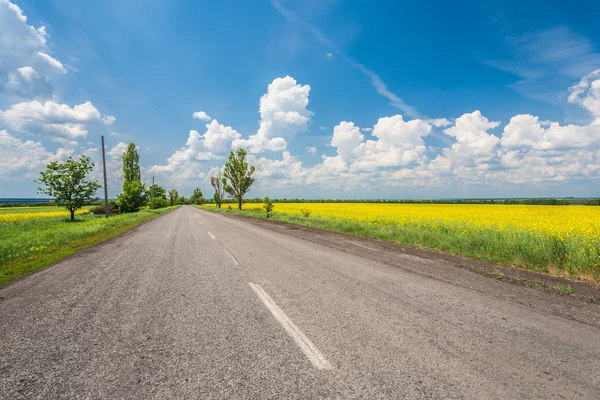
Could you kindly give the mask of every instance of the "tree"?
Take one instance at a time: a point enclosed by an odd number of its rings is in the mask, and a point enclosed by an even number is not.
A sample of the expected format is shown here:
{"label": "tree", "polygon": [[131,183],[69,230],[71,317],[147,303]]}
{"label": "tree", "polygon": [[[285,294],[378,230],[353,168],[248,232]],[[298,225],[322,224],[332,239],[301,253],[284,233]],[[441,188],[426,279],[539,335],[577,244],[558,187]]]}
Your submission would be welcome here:
{"label": "tree", "polygon": [[196,188],[193,193],[189,200],[191,204],[201,205],[205,200],[204,196],[201,190],[202,189]]}
{"label": "tree", "polygon": [[136,146],[132,141],[128,146],[127,150],[124,152],[122,157],[123,167],[124,182],[130,182],[137,181],[141,182],[141,172],[139,164],[139,155],[137,151]]}
{"label": "tree", "polygon": [[223,183],[223,190],[235,199],[238,203],[238,209],[242,210],[243,197],[249,190],[254,180],[251,175],[255,172],[255,166],[250,166],[246,160],[247,153],[244,148],[239,148],[234,155],[232,150],[226,163],[225,163],[222,181]]}
{"label": "tree", "polygon": [[139,211],[139,208],[146,204],[147,200],[146,195],[146,189],[145,185],[138,181],[133,181],[127,182],[127,181],[123,183],[123,191],[118,197],[118,201],[119,211],[122,213],[136,212]]}
{"label": "tree", "polygon": [[168,191],[168,198],[171,206],[175,205],[179,197],[178,192],[176,189],[172,189]]}
{"label": "tree", "polygon": [[[166,207],[166,201],[167,197],[165,189],[157,184],[155,184],[148,187],[146,191],[146,197],[149,207],[154,208],[159,208]],[[154,201],[154,203],[151,202]]]}
{"label": "tree", "polygon": [[82,156],[77,160],[70,157],[63,163],[55,161],[48,164],[45,171],[40,172],[41,177],[34,182],[45,185],[45,187],[37,187],[38,194],[45,194],[55,198],[58,204],[62,204],[70,211],[71,217],[71,221],[74,221],[75,210],[80,208],[85,205],[97,200],[96,191],[102,187],[96,180],[86,180],[87,175],[91,172],[95,165],[89,157]]}
{"label": "tree", "polygon": [[218,208],[221,208],[222,201],[224,196],[223,189],[223,185],[221,171],[219,170],[216,174],[216,175],[210,178],[211,182],[211,185],[214,189],[213,199]]}
{"label": "tree", "polygon": [[268,196],[265,196],[263,203],[263,207],[266,211],[266,215],[268,219],[270,215],[270,214],[274,208],[274,206]]}
{"label": "tree", "polygon": [[120,212],[135,212],[146,203],[146,187],[141,181],[141,172],[139,164],[139,155],[135,145],[132,141],[122,156],[124,181],[122,186],[123,192],[118,198],[119,208]]}

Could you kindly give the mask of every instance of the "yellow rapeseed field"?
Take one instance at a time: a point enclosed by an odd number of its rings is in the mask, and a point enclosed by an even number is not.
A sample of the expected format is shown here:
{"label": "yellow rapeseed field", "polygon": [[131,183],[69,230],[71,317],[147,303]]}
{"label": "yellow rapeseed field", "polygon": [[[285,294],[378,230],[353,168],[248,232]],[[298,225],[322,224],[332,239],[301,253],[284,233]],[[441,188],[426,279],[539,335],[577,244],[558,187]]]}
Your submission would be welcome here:
{"label": "yellow rapeseed field", "polygon": [[553,235],[561,239],[580,238],[596,239],[600,237],[600,207],[572,206],[491,205],[431,204],[390,204],[350,203],[276,203],[274,212],[301,215],[301,209],[309,208],[311,215],[325,218],[344,219],[364,222],[406,224],[434,228],[443,226],[464,228],[467,232],[471,229],[517,230],[532,234]]}
{"label": "yellow rapeseed field", "polygon": [[[70,216],[70,211],[51,211],[49,212],[37,212],[23,213],[25,212],[17,213],[0,213],[0,223],[15,223],[22,222],[44,218],[61,217],[66,217]],[[84,215],[89,213],[89,210],[79,210],[74,213],[77,215]]]}

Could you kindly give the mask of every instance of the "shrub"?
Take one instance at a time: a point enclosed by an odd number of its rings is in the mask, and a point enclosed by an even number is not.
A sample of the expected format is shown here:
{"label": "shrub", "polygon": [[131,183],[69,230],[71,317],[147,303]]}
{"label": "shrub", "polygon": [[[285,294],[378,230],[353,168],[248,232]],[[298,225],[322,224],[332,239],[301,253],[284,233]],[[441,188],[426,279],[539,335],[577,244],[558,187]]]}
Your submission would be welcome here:
{"label": "shrub", "polygon": [[303,208],[299,209],[304,217],[309,217],[312,211],[307,207]]}
{"label": "shrub", "polygon": [[270,214],[272,211],[274,207],[273,203],[270,200],[268,196],[265,196],[263,204],[263,208],[265,209],[267,218],[269,218]]}
{"label": "shrub", "polygon": [[[90,213],[96,215],[101,215],[105,214],[105,205],[102,205],[95,207],[90,210]],[[116,208],[109,203],[108,209],[109,211],[109,215],[116,215],[117,213],[117,208]]]}

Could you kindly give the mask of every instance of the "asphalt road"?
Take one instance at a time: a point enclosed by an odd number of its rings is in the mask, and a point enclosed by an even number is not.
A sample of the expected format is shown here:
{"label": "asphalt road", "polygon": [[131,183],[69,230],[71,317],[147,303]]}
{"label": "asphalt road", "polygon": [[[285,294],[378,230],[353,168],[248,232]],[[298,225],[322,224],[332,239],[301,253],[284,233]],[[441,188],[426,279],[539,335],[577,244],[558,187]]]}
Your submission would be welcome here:
{"label": "asphalt road", "polygon": [[189,207],[183,207],[147,223],[122,236],[86,250],[0,290],[0,399],[92,398],[96,399],[351,398],[527,399],[532,398],[600,399],[600,307],[500,282],[449,265],[445,260],[380,251],[366,242],[348,240],[329,235],[246,221]]}

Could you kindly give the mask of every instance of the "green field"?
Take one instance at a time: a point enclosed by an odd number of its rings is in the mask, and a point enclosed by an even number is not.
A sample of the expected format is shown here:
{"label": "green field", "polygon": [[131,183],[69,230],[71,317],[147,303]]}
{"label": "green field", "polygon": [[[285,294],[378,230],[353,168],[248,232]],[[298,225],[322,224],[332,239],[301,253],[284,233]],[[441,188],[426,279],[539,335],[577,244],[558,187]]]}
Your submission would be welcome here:
{"label": "green field", "polygon": [[[107,219],[102,215],[76,215],[76,222],[70,222],[67,216],[47,216],[39,217],[35,214],[45,213],[62,212],[65,208],[49,207],[25,207],[0,209],[0,244],[0,286],[26,273],[48,265],[76,251],[128,230],[143,222],[169,211],[177,207],[154,210],[145,210],[134,213],[118,215]],[[11,215],[24,213],[31,214],[31,218],[14,222],[8,222]]]}

